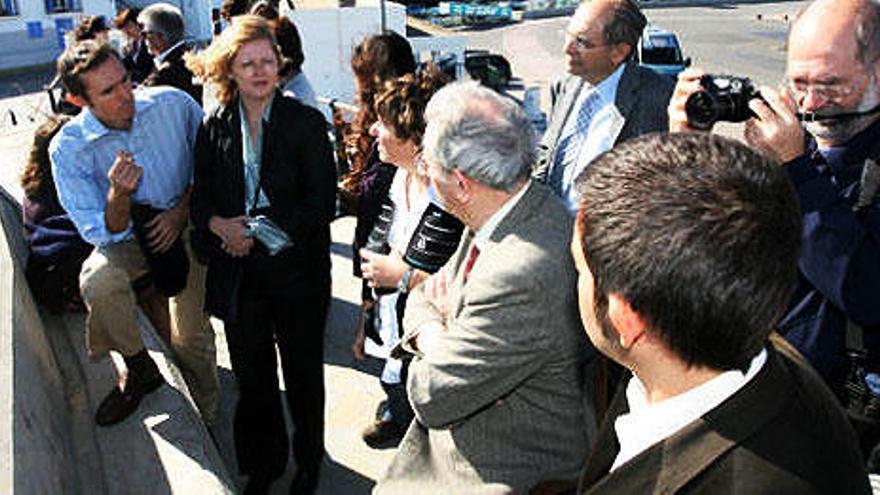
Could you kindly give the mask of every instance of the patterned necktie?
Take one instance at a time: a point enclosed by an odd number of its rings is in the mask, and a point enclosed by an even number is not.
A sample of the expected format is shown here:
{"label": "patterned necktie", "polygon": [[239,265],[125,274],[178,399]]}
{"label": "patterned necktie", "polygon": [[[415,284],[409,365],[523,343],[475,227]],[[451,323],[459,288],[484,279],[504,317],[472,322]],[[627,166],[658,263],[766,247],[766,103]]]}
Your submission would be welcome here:
{"label": "patterned necktie", "polygon": [[566,134],[560,139],[549,180],[550,187],[560,196],[564,195],[566,171],[575,167],[582,147],[586,139],[589,126],[597,110],[600,97],[599,92],[594,89],[584,100],[577,113],[574,125],[565,125]]}
{"label": "patterned necktie", "polygon": [[464,267],[463,276],[463,282],[466,283],[468,278],[468,276],[471,271],[476,260],[479,255],[479,249],[476,244],[472,244],[469,254]]}

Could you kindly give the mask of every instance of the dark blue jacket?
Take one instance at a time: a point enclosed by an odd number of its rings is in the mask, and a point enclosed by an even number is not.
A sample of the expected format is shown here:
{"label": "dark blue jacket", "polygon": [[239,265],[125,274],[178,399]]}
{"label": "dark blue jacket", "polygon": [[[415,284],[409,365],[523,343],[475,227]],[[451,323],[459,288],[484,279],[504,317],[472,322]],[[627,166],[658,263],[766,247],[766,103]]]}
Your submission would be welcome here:
{"label": "dark blue jacket", "polygon": [[799,266],[799,283],[791,304],[779,325],[779,332],[802,352],[833,389],[839,391],[847,372],[847,362],[845,357],[847,317],[864,329],[864,346],[874,359],[880,359],[880,205],[877,198],[862,216],[857,216],[852,210],[860,190],[860,179],[866,158],[880,159],[880,120],[839,148],[819,152],[811,139],[807,153],[785,165],[796,188],[803,215],[803,243]]}

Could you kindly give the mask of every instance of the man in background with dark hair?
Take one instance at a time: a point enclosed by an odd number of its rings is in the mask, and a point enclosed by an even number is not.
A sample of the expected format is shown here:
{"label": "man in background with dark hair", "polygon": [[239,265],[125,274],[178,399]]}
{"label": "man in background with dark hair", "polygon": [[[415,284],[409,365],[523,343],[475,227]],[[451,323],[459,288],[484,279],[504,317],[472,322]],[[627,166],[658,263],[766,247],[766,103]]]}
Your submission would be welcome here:
{"label": "man in background with dark hair", "polygon": [[[795,186],[803,216],[803,247],[799,263],[799,284],[778,327],[780,333],[804,355],[848,406],[861,413],[872,396],[880,401],[880,391],[873,392],[858,371],[868,362],[880,364],[880,203],[875,185],[880,181],[880,55],[880,0],[819,0],[812,3],[794,22],[789,37],[785,87],[779,91],[766,87],[760,89],[762,99],[752,99],[748,106],[757,116],[746,123],[744,136],[751,146],[778,160]],[[682,73],[669,109],[671,129],[690,130],[684,106],[689,96],[700,88],[701,71],[693,70]],[[864,437],[866,451],[877,440]],[[844,386],[847,376],[856,379]]]}
{"label": "man in background with dark hair", "polygon": [[692,134],[652,135],[623,143],[591,165],[578,184],[582,197],[571,247],[579,275],[578,289],[581,318],[592,343],[604,354],[629,370],[609,410],[581,482],[580,493],[600,494],[685,493],[833,493],[862,494],[870,492],[854,433],[830,391],[798,353],[779,337],[768,337],[795,288],[801,225],[797,202],[787,175],[771,161],[740,144],[719,137]]}
{"label": "man in background with dark hair", "polygon": [[[93,357],[102,357],[112,349],[122,354],[128,370],[98,408],[95,421],[103,427],[118,423],[134,412],[143,397],[165,383],[161,374],[146,350],[135,317],[135,304],[149,303],[151,321],[166,337],[206,424],[214,423],[219,395],[213,330],[203,311],[205,268],[190,254],[187,229],[194,140],[204,112],[188,95],[174,88],[145,88],[133,94],[131,81],[117,53],[108,45],[87,41],[71,46],[58,58],[58,72],[73,102],[84,110],[64,126],[49,147],[59,201],[85,241],[96,246],[80,273],[80,288],[89,313],[87,324],[87,348]],[[147,258],[171,251],[177,246],[189,261],[183,288],[168,302],[168,298],[149,287],[136,294],[132,285],[151,276],[154,288],[158,279]],[[147,233],[136,240],[133,221],[135,208],[160,210],[153,218],[142,226]]]}
{"label": "man in background with dark hair", "polygon": [[666,108],[674,86],[671,80],[639,65],[634,59],[638,43],[647,22],[635,0],[583,0],[566,28],[564,45],[568,73],[551,86],[552,107],[547,129],[541,142],[534,177],[550,186],[563,201],[572,215],[577,210],[578,196],[574,183],[575,179],[592,160],[618,143],[643,133],[667,130]]}
{"label": "man in background with dark hair", "polygon": [[183,57],[190,48],[185,40],[184,21],[181,11],[176,7],[167,3],[155,3],[145,8],[139,15],[138,20],[142,27],[142,33],[150,53],[154,58],[154,68],[144,81],[145,86],[158,86],[165,85],[174,87],[184,91],[192,97],[197,103],[202,104],[202,86],[194,82],[192,72],[187,68]]}

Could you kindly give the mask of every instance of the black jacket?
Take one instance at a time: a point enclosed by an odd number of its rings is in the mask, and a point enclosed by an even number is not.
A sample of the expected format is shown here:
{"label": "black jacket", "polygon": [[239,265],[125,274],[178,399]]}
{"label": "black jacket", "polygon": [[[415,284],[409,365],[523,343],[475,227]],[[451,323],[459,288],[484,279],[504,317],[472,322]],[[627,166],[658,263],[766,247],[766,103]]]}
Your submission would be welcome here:
{"label": "black jacket", "polygon": [[188,93],[197,103],[202,104],[202,86],[193,82],[193,73],[187,68],[183,57],[189,49],[185,43],[178,46],[169,52],[163,61],[156,66],[143,82],[144,86],[159,86],[163,85],[175,87]]}
{"label": "black jacket", "polygon": [[268,256],[258,243],[248,256],[242,259],[233,258],[220,249],[220,239],[207,228],[211,216],[234,217],[245,214],[242,142],[238,100],[216,109],[206,117],[197,135],[195,150],[194,182],[191,204],[191,216],[196,229],[193,236],[193,246],[200,260],[208,264],[205,310],[213,315],[234,321],[239,287],[244,269],[258,273],[269,290],[280,289],[296,282],[320,281],[329,283],[329,260],[330,224],[334,213],[336,184],[335,167],[323,117],[319,112],[277,92],[274,99],[269,122],[264,124],[260,185],[271,205],[263,213],[285,231],[293,242],[293,246],[273,257]]}

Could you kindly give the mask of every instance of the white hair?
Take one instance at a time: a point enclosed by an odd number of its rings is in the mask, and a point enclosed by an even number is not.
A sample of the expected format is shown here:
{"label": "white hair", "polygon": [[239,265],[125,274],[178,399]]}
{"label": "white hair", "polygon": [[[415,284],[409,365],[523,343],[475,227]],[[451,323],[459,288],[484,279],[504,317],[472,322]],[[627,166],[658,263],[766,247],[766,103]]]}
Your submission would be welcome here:
{"label": "white hair", "polygon": [[423,141],[424,151],[427,158],[447,170],[458,170],[470,177],[493,188],[508,191],[512,190],[516,184],[529,175],[534,158],[535,136],[528,118],[521,108],[512,100],[474,82],[461,82],[448,85],[438,91],[429,101],[425,113],[427,125]]}

